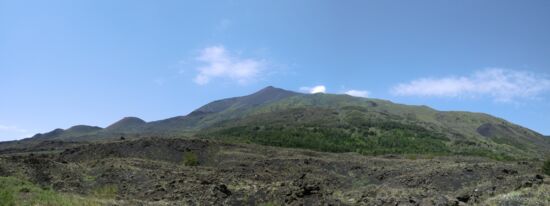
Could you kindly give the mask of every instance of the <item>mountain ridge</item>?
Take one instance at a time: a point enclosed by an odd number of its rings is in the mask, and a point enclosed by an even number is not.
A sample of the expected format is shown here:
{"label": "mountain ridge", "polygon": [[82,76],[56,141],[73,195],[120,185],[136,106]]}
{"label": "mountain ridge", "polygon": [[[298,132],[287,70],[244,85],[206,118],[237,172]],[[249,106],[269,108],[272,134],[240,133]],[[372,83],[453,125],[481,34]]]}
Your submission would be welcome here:
{"label": "mountain ridge", "polygon": [[[58,129],[44,134],[38,134],[24,141],[41,140],[79,140],[90,141],[117,138],[121,136],[132,136],[139,137],[148,135],[167,136],[199,136],[205,138],[219,138],[232,140],[292,147],[288,142],[293,142],[300,147],[321,150],[325,149],[330,150],[330,145],[317,144],[317,148],[310,148],[303,139],[314,138],[310,141],[326,141],[335,144],[346,144],[340,151],[353,151],[367,153],[386,147],[381,153],[421,151],[426,148],[441,151],[437,148],[430,148],[430,144],[439,145],[444,149],[444,153],[455,154],[480,154],[488,156],[510,156],[533,157],[549,153],[550,142],[541,134],[489,114],[457,111],[439,111],[424,105],[417,106],[394,103],[387,100],[357,97],[343,94],[305,94],[268,86],[252,94],[248,95],[217,100],[200,107],[186,115],[151,122],[147,122],[135,117],[126,117],[105,128],[79,125],[65,130]],[[390,142],[379,145],[372,141],[395,141],[395,144],[406,144],[411,150],[400,150]],[[251,125],[264,129],[250,130]],[[261,134],[267,137],[262,140],[256,138]],[[278,141],[287,137],[287,143]],[[278,130],[272,125],[281,125]]]}
{"label": "mountain ridge", "polygon": [[131,129],[138,128],[146,124],[147,122],[139,118],[135,117],[124,117],[124,118],[106,127],[105,130],[111,132],[123,132]]}

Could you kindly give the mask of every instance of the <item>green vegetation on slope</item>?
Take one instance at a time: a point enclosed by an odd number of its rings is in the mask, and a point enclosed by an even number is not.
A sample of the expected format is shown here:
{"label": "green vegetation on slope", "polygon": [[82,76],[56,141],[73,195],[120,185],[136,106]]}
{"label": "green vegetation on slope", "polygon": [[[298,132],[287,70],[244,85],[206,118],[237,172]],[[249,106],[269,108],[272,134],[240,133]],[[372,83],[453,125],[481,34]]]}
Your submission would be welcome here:
{"label": "green vegetation on slope", "polygon": [[364,154],[382,154],[391,153],[395,154],[414,153],[446,154],[450,152],[443,140],[431,136],[422,136],[415,133],[411,130],[401,128],[387,131],[380,135],[366,138],[356,133],[348,135],[350,132],[344,129],[308,127],[304,126],[284,127],[283,126],[264,126],[260,131],[259,127],[249,126],[235,127],[222,130],[213,135],[238,141],[253,143],[272,146],[303,148],[329,152],[356,152]]}
{"label": "green vegetation on slope", "polygon": [[422,126],[404,121],[398,117],[383,113],[369,111],[363,108],[347,107],[340,109],[334,109],[303,107],[254,115],[241,119],[223,122],[211,129],[203,131],[199,136],[210,137],[237,142],[252,143],[272,146],[302,148],[328,152],[354,152],[371,155],[390,154],[424,154],[447,155],[455,154],[483,156],[499,160],[514,159],[503,153],[496,152],[482,147],[475,142],[461,141],[452,141],[442,133],[431,131]]}
{"label": "green vegetation on slope", "polygon": [[34,205],[57,206],[65,206],[80,205],[87,206],[104,205],[101,201],[93,199],[85,198],[73,195],[57,193],[49,189],[43,189],[29,182],[12,177],[0,177],[0,206],[27,206]]}

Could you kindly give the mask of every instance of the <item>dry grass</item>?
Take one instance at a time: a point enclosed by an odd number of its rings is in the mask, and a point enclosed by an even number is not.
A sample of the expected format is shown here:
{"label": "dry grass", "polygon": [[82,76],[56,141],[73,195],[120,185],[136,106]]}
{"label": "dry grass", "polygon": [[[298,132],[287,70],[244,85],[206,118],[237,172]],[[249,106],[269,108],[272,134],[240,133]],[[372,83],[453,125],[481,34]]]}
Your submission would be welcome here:
{"label": "dry grass", "polygon": [[526,188],[516,191],[511,192],[506,194],[503,194],[487,199],[483,205],[495,206],[506,205],[511,205],[534,206],[539,206],[550,205],[550,184],[545,184],[537,187]]}

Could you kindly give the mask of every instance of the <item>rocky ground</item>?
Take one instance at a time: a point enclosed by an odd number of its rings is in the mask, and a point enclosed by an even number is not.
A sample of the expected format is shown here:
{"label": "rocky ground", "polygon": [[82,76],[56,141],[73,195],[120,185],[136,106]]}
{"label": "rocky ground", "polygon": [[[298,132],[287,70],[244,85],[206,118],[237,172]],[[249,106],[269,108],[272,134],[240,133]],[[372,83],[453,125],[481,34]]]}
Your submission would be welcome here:
{"label": "rocky ground", "polygon": [[[115,199],[113,204],[140,205],[462,205],[493,204],[499,204],[495,198],[519,191],[528,191],[547,186],[547,177],[540,170],[540,163],[527,161],[501,162],[475,157],[456,157],[402,156],[390,155],[373,157],[349,153],[341,154],[316,152],[304,150],[224,143],[206,140],[148,138],[144,139],[87,144],[63,143],[46,143],[31,150],[18,150],[0,151],[0,176],[12,176],[29,180],[44,187],[50,187],[59,192]],[[536,200],[534,205],[550,203],[549,199]]]}

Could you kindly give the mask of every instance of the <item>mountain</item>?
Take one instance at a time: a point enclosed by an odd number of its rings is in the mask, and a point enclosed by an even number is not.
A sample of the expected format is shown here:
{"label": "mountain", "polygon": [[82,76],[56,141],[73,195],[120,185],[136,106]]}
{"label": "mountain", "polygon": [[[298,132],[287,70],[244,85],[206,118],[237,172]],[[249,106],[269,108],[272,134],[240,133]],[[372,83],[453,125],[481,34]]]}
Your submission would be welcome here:
{"label": "mountain", "polygon": [[78,126],[65,130],[55,130],[49,133],[36,135],[31,140],[53,139],[60,140],[103,140],[117,138],[123,135],[136,137],[147,136],[192,136],[230,141],[286,147],[294,147],[333,152],[355,152],[364,154],[411,153],[420,153],[442,155],[467,155],[484,156],[496,159],[539,158],[550,153],[550,141],[540,134],[509,122],[483,113],[437,111],[426,106],[414,106],[399,104],[384,100],[333,94],[306,94],[289,91],[270,86],[250,95],[219,100],[203,106],[186,115],[148,123],[136,117],[127,117],[103,129],[89,126]]}
{"label": "mountain", "polygon": [[[87,141],[94,140],[98,139],[98,134],[104,130],[103,128],[95,126],[81,125],[77,125],[66,129],[62,129],[58,128],[46,133],[40,133],[35,135],[31,137],[16,141],[0,142],[0,150],[13,149],[18,149],[31,148],[45,142],[68,141],[70,142],[75,141]],[[99,140],[100,139],[105,136],[100,136]]]}
{"label": "mountain", "polygon": [[466,112],[441,112],[425,106],[412,106],[393,103],[389,101],[354,97],[346,95],[324,94],[306,94],[289,97],[254,109],[245,116],[221,122],[199,133],[202,137],[217,137],[239,141],[278,146],[307,148],[316,150],[338,152],[356,152],[368,154],[406,153],[455,154],[485,156],[497,159],[511,159],[519,157],[540,157],[550,151],[550,144],[538,133],[487,114]]}
{"label": "mountain", "polygon": [[192,116],[198,116],[206,114],[218,113],[222,113],[230,111],[233,113],[236,111],[244,111],[253,108],[265,105],[283,99],[294,96],[300,95],[302,94],[298,93],[281,89],[269,86],[253,94],[247,96],[231,98],[215,101],[206,105],[201,107],[190,114]]}
{"label": "mountain", "polygon": [[42,134],[38,134],[34,135],[31,139],[50,140],[58,140],[71,139],[75,137],[79,137],[83,136],[96,134],[97,132],[102,131],[102,127],[83,125],[76,125],[66,130],[60,129],[56,129],[50,132]]}
{"label": "mountain", "polygon": [[181,116],[153,122],[149,123],[141,132],[150,133],[180,133],[193,132],[210,126],[221,121],[246,116],[249,112],[275,102],[294,96],[302,96],[303,94],[268,86],[268,87],[250,95],[219,100],[212,102],[197,109],[185,116]]}
{"label": "mountain", "polygon": [[106,133],[107,132],[112,132],[116,133],[117,132],[122,133],[137,130],[147,124],[146,123],[145,121],[139,118],[135,117],[126,117],[116,122],[105,128]]}
{"label": "mountain", "polygon": [[30,138],[32,139],[53,139],[60,136],[64,133],[65,130],[58,128],[46,133],[39,133]]}

